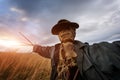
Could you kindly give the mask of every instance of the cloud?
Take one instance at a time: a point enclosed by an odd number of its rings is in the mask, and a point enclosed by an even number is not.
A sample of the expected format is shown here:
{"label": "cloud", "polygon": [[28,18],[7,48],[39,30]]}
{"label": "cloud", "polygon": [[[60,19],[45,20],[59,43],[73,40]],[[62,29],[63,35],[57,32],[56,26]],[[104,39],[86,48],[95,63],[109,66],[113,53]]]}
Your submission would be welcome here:
{"label": "cloud", "polygon": [[11,11],[23,14],[24,12],[21,10],[14,7],[11,7],[10,9]]}
{"label": "cloud", "polygon": [[[76,1],[70,0],[49,0],[51,1],[47,0],[35,0],[37,1],[29,0],[11,0],[8,2],[12,5],[10,6],[14,6],[18,9],[24,11],[25,15],[25,17],[28,17],[34,19],[36,18],[37,19],[40,21],[42,20],[44,25],[46,22],[51,25],[51,22],[53,25],[53,23],[62,18],[66,18],[67,19],[72,20],[78,17],[78,16],[82,16],[87,15],[96,17],[101,16],[104,14],[109,13],[109,11],[113,10],[117,7],[116,2],[117,4],[117,1],[111,0],[74,0]],[[46,25],[44,27],[48,26],[50,25]],[[29,5],[28,3],[29,1]]]}
{"label": "cloud", "polygon": [[[82,22],[81,20],[82,27],[80,27],[82,28],[78,30],[78,32],[77,39],[81,39],[83,41],[89,42],[91,43],[105,41],[109,41],[113,40],[120,39],[119,34],[120,34],[119,29],[120,31],[120,27],[119,24],[120,26],[119,19],[120,21],[120,17],[119,13],[120,15],[120,10],[116,10],[116,11],[111,12],[113,13],[105,14],[104,16],[97,18],[97,21],[96,19],[87,17],[88,18],[90,19],[85,19],[87,18],[85,16]],[[88,20],[91,19],[93,20],[90,21]]]}
{"label": "cloud", "polygon": [[119,39],[120,41],[120,33],[112,35],[108,38],[108,40],[112,40]]}
{"label": "cloud", "polygon": [[[80,28],[77,31],[77,35],[76,39],[84,41],[93,42],[105,40],[109,40],[113,39],[117,37],[119,38],[119,37],[114,35],[118,34],[117,35],[119,34],[119,29],[120,27],[117,25],[120,25],[119,21],[120,21],[119,15],[120,1],[118,0],[34,0],[36,1],[30,0],[11,0],[7,1],[2,1],[3,4],[0,5],[0,7],[4,7],[0,11],[3,14],[0,14],[0,31],[4,31],[4,34],[5,33],[11,33],[16,35],[16,33],[20,31],[21,32],[28,36],[33,42],[37,42],[43,44],[52,44],[60,41],[55,37],[57,36],[52,36],[51,31],[50,31],[53,25],[56,24],[59,19],[63,19],[64,18],[74,22],[76,22],[80,24]],[[6,29],[8,31],[6,32],[5,32]],[[13,31],[14,29],[14,33],[12,33]],[[19,35],[18,33],[17,36]],[[111,37],[114,36],[116,37]]]}
{"label": "cloud", "polygon": [[[44,17],[47,18],[52,18],[53,16],[53,20],[55,17],[59,17],[58,18],[67,16],[67,17],[84,14],[89,13],[91,13],[95,11],[99,11],[99,14],[101,9],[101,12],[106,11],[107,11],[112,8],[108,8],[111,6],[113,7],[115,5],[112,5],[116,2],[113,0],[108,1],[110,0],[74,0],[76,1],[70,0],[59,0],[61,1],[55,0],[50,0],[52,1],[46,0],[35,0],[37,1],[29,0],[11,0],[8,2],[10,2],[12,6],[16,6],[17,8],[22,10],[25,11],[26,15],[26,16],[33,17],[33,16],[35,17],[37,16],[38,18],[38,16],[42,18]],[[50,14],[51,16],[49,16]]]}

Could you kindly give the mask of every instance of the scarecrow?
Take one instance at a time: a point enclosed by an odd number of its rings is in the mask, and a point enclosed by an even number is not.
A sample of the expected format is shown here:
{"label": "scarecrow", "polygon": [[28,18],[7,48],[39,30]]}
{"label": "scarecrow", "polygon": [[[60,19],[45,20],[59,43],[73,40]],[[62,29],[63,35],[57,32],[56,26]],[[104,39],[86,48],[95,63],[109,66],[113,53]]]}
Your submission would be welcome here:
{"label": "scarecrow", "polygon": [[52,67],[50,80],[120,80],[120,41],[116,41],[112,43],[105,42],[97,43],[90,45],[87,43],[82,43],[81,41],[75,40],[76,33],[76,29],[80,28],[79,27],[79,24],[70,21],[65,19],[60,19],[62,20],[59,20],[57,24],[56,24],[52,27],[51,32],[53,35],[57,35],[59,37],[60,43],[56,44],[53,46],[48,46],[34,45],[33,47],[33,51],[44,57],[52,59],[51,60],[51,67]]}

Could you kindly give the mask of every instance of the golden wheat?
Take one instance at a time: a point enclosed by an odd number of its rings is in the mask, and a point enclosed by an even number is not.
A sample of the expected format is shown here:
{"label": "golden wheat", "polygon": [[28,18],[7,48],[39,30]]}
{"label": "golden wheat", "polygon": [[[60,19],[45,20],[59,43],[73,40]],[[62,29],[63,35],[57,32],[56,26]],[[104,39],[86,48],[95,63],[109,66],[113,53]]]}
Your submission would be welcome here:
{"label": "golden wheat", "polygon": [[19,54],[21,53],[10,52],[6,52],[8,53],[0,53],[0,80],[49,80],[50,76],[50,60],[42,57],[37,54],[27,53],[22,54],[24,53]]}

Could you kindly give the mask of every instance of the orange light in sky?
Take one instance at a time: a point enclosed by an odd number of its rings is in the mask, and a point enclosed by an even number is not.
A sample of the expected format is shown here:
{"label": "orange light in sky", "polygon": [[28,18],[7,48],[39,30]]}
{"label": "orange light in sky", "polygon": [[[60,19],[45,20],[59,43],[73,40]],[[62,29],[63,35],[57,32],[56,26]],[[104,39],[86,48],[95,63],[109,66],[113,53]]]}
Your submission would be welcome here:
{"label": "orange light in sky", "polygon": [[14,47],[22,45],[19,41],[15,40],[2,39],[0,41],[0,46],[9,47]]}

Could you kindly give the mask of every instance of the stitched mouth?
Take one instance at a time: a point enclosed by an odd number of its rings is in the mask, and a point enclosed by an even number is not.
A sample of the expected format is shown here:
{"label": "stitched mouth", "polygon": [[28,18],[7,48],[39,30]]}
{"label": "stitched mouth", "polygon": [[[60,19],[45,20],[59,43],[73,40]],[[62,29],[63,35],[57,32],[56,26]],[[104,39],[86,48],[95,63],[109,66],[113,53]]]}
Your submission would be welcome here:
{"label": "stitched mouth", "polygon": [[71,42],[73,43],[74,41],[71,39],[66,39],[62,41],[62,43]]}

